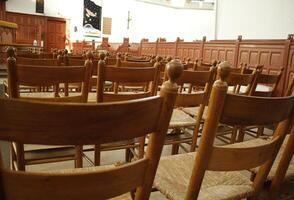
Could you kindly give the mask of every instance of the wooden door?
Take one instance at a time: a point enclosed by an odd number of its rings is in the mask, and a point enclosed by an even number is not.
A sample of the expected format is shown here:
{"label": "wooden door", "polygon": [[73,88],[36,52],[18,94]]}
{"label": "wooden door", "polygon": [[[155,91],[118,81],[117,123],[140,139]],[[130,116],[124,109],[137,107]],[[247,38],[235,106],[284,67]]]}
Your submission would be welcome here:
{"label": "wooden door", "polygon": [[66,22],[64,21],[54,20],[48,19],[47,24],[47,51],[50,52],[52,48],[63,49],[65,48],[65,44],[66,28]]}

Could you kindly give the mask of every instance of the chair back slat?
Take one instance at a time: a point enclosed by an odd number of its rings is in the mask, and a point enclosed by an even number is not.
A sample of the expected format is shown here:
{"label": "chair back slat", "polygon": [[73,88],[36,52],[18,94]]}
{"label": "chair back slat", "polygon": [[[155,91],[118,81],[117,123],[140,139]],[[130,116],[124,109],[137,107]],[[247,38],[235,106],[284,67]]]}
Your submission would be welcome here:
{"label": "chair back slat", "polygon": [[153,63],[151,62],[133,62],[125,61],[121,61],[121,64],[117,67],[138,67],[136,68],[140,67],[138,68],[143,67],[153,67]]}
{"label": "chair back slat", "polygon": [[70,96],[54,98],[38,97],[31,97],[21,96],[21,99],[25,100],[34,101],[38,101],[55,102],[65,102],[63,103],[67,102],[70,103],[79,102],[83,102],[83,96],[79,95],[77,96]]}
{"label": "chair back slat", "polygon": [[[228,171],[245,170],[253,168],[261,165],[271,158],[275,149],[276,149],[277,143],[279,138],[275,138],[277,139],[272,140],[265,144],[243,148],[238,146],[238,144],[236,148],[232,147],[235,145],[230,145],[230,147],[213,147],[211,156],[210,161],[207,168],[208,170],[219,171]],[[238,160],[238,162],[235,161]]]}
{"label": "chair back slat", "polygon": [[85,62],[84,60],[80,59],[75,59],[68,57],[68,61],[67,61],[66,65],[71,66],[83,66]]}
{"label": "chair back slat", "polygon": [[[78,199],[92,199],[96,197],[99,199],[108,199],[128,192],[135,188],[143,185],[146,171],[148,164],[148,159],[143,159],[138,161],[118,167],[110,167],[103,170],[91,170],[84,172],[74,172],[65,174],[63,173],[30,173],[8,172],[4,172],[2,176],[5,187],[6,200],[25,199],[36,200],[71,199],[69,200]],[[29,183],[29,187],[23,186]],[[125,176],[129,174],[130,176]]]}
{"label": "chair back slat", "polygon": [[236,125],[248,126],[253,125],[264,125],[273,124],[282,121],[289,116],[293,107],[293,103],[294,97],[286,97],[273,99],[258,97],[245,97],[241,95],[237,95],[227,94],[221,118],[219,122],[231,125],[233,124]]}
{"label": "chair back slat", "polygon": [[141,92],[135,93],[131,92],[115,93],[117,94],[109,93],[105,92],[103,98],[103,102],[109,102],[122,101],[138,99],[152,96],[151,92]]}
{"label": "chair back slat", "polygon": [[33,86],[48,86],[60,83],[76,83],[83,82],[85,78],[86,68],[83,66],[39,66],[21,65],[17,65],[16,73],[17,79],[18,84],[22,85]]}
{"label": "chair back slat", "polygon": [[150,81],[154,79],[154,75],[156,70],[154,67],[142,68],[115,67],[105,67],[105,69],[104,80],[108,81],[119,82],[121,83],[126,82],[135,82],[139,83],[142,82],[142,83]]}
{"label": "chair back slat", "polygon": [[18,57],[17,60],[17,64],[26,65],[30,65],[47,66],[58,66],[59,64],[57,59],[38,59],[28,58]]}
{"label": "chair back slat", "polygon": [[254,74],[245,74],[231,73],[228,78],[227,83],[230,86],[234,86],[238,85],[247,86],[251,84],[252,84],[253,81],[255,77]]}
{"label": "chair back slat", "polygon": [[[150,97],[150,99],[135,100],[134,102],[99,105],[89,105],[85,106],[77,104],[48,104],[42,103],[34,104],[30,102],[22,101],[9,101],[2,98],[0,102],[0,122],[1,120],[0,128],[3,132],[0,137],[2,139],[30,144],[54,144],[59,145],[82,144],[91,144],[104,143],[133,138],[156,131],[157,122],[153,120],[158,117],[159,110],[161,107],[162,99],[159,97]],[[54,121],[54,116],[59,118]],[[120,134],[117,134],[117,130],[120,130]],[[137,124],[131,127],[130,124]],[[83,135],[79,134],[83,131]],[[27,134],[31,136],[29,138]]]}
{"label": "chair back slat", "polygon": [[211,79],[212,73],[211,71],[192,71],[184,70],[181,77],[177,80],[177,84],[181,85],[185,83],[189,83],[193,85],[201,86],[205,86],[206,83]]}

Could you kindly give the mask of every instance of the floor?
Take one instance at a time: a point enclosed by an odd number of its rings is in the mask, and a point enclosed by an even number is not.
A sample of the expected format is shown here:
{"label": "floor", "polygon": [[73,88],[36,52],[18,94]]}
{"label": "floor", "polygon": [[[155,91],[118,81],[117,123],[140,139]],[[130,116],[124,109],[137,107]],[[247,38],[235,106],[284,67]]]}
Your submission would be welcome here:
{"label": "floor", "polygon": [[[71,168],[75,167],[73,161],[68,161],[64,162],[54,163],[49,164],[33,165],[27,167],[28,172],[29,171],[46,171]],[[101,156],[101,164],[103,165],[112,164],[118,162],[123,162],[124,160],[124,151],[120,150],[116,150],[118,151],[113,151],[103,152]],[[287,200],[294,199],[294,181],[284,184],[283,189],[283,191],[281,195],[280,200]],[[9,147],[7,143],[3,142],[0,141],[0,147],[1,147],[5,165],[6,165],[7,168],[9,164]],[[162,200],[167,199],[159,192],[152,192],[150,200]],[[171,150],[171,146],[165,146],[162,155],[165,156],[170,155]],[[91,166],[91,164],[86,160],[84,160],[84,167]],[[87,152],[86,155],[91,158],[93,158],[93,153],[92,153]],[[0,84],[0,97],[3,92],[2,84]],[[2,83],[3,79],[3,78],[0,77],[0,83]],[[217,144],[222,144],[219,140]],[[251,174],[247,173],[248,177]]]}

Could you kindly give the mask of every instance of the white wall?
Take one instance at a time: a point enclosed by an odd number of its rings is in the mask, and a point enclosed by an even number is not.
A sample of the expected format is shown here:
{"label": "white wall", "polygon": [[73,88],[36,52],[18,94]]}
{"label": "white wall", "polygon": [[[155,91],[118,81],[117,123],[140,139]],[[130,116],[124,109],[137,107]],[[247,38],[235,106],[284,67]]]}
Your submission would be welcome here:
{"label": "white wall", "polygon": [[218,0],[217,21],[217,39],[236,39],[238,35],[243,35],[243,39],[285,39],[289,33],[294,33],[294,0]]}
{"label": "white wall", "polygon": [[[95,0],[102,4],[102,17],[112,17],[112,35],[104,35],[109,37],[110,42],[121,42],[124,37],[129,37],[131,42],[138,42],[143,38],[149,38],[150,41],[154,41],[159,37],[163,37],[170,41],[175,41],[177,37],[190,41],[197,39],[202,39],[203,36],[207,36],[210,40],[214,38],[215,16],[214,11],[204,10],[188,10],[169,8],[161,6],[139,2],[132,0]],[[82,28],[83,8],[83,0],[45,0],[45,6],[44,15],[49,16],[63,17],[70,20],[70,34],[73,41],[78,39],[83,40]],[[7,10],[9,11],[35,14],[35,0],[8,0],[6,4]],[[128,11],[130,11],[132,20],[130,23],[130,30],[127,29],[127,21]],[[79,32],[74,32],[74,26],[77,26]]]}

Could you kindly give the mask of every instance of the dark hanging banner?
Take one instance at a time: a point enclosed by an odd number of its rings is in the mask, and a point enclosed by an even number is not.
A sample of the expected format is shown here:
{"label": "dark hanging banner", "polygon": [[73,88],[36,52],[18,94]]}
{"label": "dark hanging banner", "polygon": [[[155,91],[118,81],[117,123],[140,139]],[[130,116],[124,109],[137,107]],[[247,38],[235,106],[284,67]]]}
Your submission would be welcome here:
{"label": "dark hanging banner", "polygon": [[84,15],[83,22],[84,32],[84,36],[95,37],[100,37],[101,35],[101,16],[102,8],[98,5],[92,0],[84,0]]}
{"label": "dark hanging banner", "polygon": [[44,13],[44,0],[36,0],[36,13]]}

